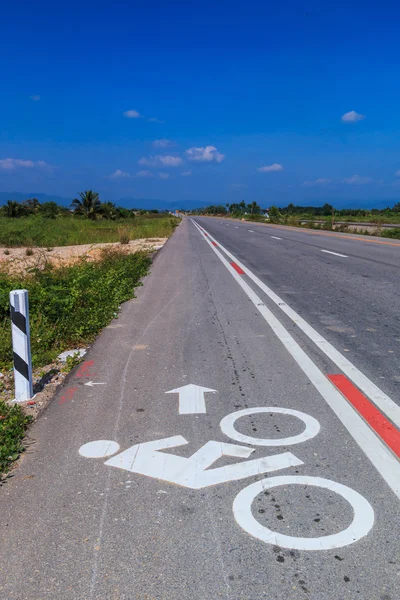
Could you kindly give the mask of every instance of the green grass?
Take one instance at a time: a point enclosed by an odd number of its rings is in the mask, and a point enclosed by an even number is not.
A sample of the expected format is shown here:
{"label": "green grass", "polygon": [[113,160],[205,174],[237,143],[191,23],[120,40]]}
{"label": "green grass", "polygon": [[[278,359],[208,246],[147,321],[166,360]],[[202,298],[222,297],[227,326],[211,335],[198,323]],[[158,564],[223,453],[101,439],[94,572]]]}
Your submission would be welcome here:
{"label": "green grass", "polygon": [[0,482],[1,476],[9,471],[12,464],[24,449],[22,442],[27,428],[32,418],[24,414],[23,410],[17,405],[12,406],[7,404],[3,401],[0,401]]}
{"label": "green grass", "polygon": [[23,246],[53,247],[58,246],[113,242],[120,242],[121,233],[129,236],[130,240],[146,238],[169,237],[179,222],[177,218],[167,215],[139,215],[134,218],[120,219],[113,221],[102,219],[93,221],[77,216],[62,216],[56,219],[50,219],[39,216],[32,216],[17,218],[0,217],[0,246],[12,247]]}
{"label": "green grass", "polygon": [[[374,214],[354,216],[335,214],[335,221],[339,222],[356,223],[356,222],[378,224],[376,223],[400,224],[400,213],[393,214],[380,214],[376,215]],[[324,221],[332,219],[332,215],[314,215],[306,213],[296,214],[292,215],[295,219],[303,220]]]}
{"label": "green grass", "polygon": [[0,370],[12,367],[11,325],[9,311],[9,293],[12,289],[25,288],[29,290],[32,360],[34,368],[50,363],[61,351],[91,342],[102,328],[106,326],[118,312],[120,304],[134,296],[134,287],[140,285],[140,280],[148,271],[151,261],[147,254],[141,253],[124,255],[116,250],[103,251],[102,259],[98,262],[88,262],[84,260],[76,265],[60,268],[48,268],[43,271],[37,270],[25,277],[10,276],[0,272]]}

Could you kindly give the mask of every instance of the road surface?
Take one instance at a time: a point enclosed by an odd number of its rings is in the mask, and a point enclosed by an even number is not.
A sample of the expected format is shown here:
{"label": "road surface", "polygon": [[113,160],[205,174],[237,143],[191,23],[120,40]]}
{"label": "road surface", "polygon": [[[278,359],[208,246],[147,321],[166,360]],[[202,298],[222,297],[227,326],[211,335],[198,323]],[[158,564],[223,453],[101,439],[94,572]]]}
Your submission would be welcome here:
{"label": "road surface", "polygon": [[400,246],[354,241],[343,237],[214,220],[186,218],[158,255],[137,297],[123,306],[120,317],[107,327],[29,434],[35,442],[0,492],[0,597],[5,600],[76,600],[218,600],[397,600],[399,593],[400,442],[399,431],[399,284]]}

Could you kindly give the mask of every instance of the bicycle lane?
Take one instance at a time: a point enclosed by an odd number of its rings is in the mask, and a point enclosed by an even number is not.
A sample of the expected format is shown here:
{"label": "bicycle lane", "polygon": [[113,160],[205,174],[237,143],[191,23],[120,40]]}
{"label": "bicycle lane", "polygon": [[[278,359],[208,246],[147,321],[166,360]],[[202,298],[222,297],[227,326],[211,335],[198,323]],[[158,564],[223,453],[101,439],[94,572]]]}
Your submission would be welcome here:
{"label": "bicycle lane", "polygon": [[[118,322],[123,328],[108,331],[95,345],[87,359],[103,387],[79,386],[72,400],[54,402],[47,414],[47,424],[39,420],[34,432],[42,437],[37,454],[26,457],[8,492],[9,504],[3,513],[9,523],[7,550],[14,559],[0,585],[5,598],[67,598],[132,599],[219,598],[255,600],[341,599],[394,600],[396,596],[398,543],[395,523],[399,518],[398,500],[341,423],[195,228],[184,222],[157,259],[152,274]],[[24,484],[30,500],[21,506],[15,491],[33,471],[36,477]],[[46,510],[38,540],[37,512],[43,499]],[[281,477],[319,478],[294,484]],[[12,514],[18,514],[21,528],[17,532]],[[325,542],[330,549],[306,550],[311,544],[323,549]],[[191,383],[210,390],[186,388]],[[56,430],[56,439],[49,434],[52,425]],[[28,527],[32,517],[36,527]]]}

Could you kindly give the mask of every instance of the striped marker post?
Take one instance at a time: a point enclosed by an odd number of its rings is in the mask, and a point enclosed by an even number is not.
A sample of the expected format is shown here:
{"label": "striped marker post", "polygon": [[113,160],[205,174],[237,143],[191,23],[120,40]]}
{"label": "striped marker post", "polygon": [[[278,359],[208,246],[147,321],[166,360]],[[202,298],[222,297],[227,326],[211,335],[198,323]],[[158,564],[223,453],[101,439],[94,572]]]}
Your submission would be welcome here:
{"label": "striped marker post", "polygon": [[15,398],[15,402],[21,402],[29,400],[33,395],[30,338],[29,315],[28,290],[14,290],[10,292],[11,317],[12,325],[12,335],[14,366]]}

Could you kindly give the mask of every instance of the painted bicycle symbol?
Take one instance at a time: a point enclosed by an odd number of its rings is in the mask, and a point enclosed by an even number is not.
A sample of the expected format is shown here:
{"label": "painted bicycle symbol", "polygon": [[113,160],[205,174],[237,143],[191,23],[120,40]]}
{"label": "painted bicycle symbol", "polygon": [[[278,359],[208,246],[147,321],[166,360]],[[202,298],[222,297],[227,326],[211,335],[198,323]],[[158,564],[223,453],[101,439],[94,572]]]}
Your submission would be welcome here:
{"label": "painted bicycle symbol", "polygon": [[[302,550],[327,550],[350,545],[368,534],[374,523],[374,511],[370,504],[361,494],[346,486],[328,479],[318,477],[282,475],[263,479],[249,485],[239,492],[233,502],[233,512],[235,520],[247,533],[261,541],[286,548]],[[168,449],[185,445],[189,442],[181,435],[138,444],[120,452],[120,445],[116,441],[98,440],[84,444],[78,452],[85,458],[107,458],[105,465],[154,478],[192,489],[199,489],[305,464],[291,452],[287,452],[239,462],[222,467],[210,468],[219,458],[226,456],[243,459],[248,459],[254,451],[252,447],[236,444],[214,441],[209,441],[188,458],[163,452]],[[353,511],[353,520],[347,528],[335,534],[308,538],[291,536],[276,532],[258,522],[252,513],[252,503],[259,494],[276,487],[290,485],[312,486],[336,493],[349,503]],[[237,411],[224,417],[220,423],[221,431],[233,441],[253,446],[274,447],[294,445],[312,439],[320,432],[320,424],[315,418],[303,412],[290,409],[274,407],[257,407]],[[282,438],[256,438],[240,433],[234,426],[239,418],[259,413],[275,413],[295,417],[303,422],[305,429],[298,435]]]}

